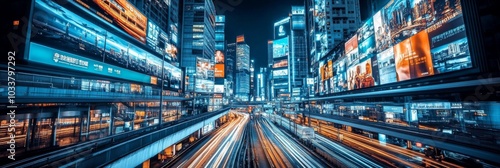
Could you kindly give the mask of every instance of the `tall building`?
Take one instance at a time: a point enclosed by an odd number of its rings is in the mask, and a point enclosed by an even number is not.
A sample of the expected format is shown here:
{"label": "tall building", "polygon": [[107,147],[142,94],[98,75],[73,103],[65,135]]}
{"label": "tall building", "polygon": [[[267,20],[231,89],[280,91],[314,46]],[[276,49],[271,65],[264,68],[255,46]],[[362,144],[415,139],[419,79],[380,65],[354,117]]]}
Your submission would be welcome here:
{"label": "tall building", "polygon": [[271,95],[275,100],[282,99],[288,99],[290,96],[290,92],[289,70],[288,65],[289,67],[290,42],[290,17],[287,17],[274,23],[274,31],[273,49],[272,58],[273,56],[272,75],[272,89],[273,95]]}
{"label": "tall building", "polygon": [[250,94],[249,92],[250,97],[250,101],[255,101],[256,95],[256,90],[255,92],[256,87],[255,82],[255,63],[253,59],[251,59],[250,64]]}
{"label": "tall building", "polygon": [[216,50],[215,55],[215,59],[214,74],[215,78],[214,93],[215,94],[213,98],[214,102],[215,110],[221,108],[223,103],[227,105],[227,100],[224,95],[226,86],[225,75],[225,52],[226,54],[225,47],[225,15],[217,15],[215,19],[216,20],[215,29],[215,48]]}
{"label": "tall building", "polygon": [[261,67],[258,72],[256,78],[256,101],[265,101],[269,98],[267,98],[268,87],[268,71],[267,73],[268,68],[264,67]]}
{"label": "tall building", "polygon": [[306,21],[307,25],[306,28],[308,42],[309,68],[309,77],[314,77],[315,89],[319,88],[319,82],[317,77],[319,74],[318,70],[319,66],[319,60],[323,57],[336,46],[340,44],[347,39],[351,35],[357,31],[361,24],[360,7],[359,0],[306,0]]}
{"label": "tall building", "polygon": [[357,30],[361,24],[360,7],[359,0],[307,0],[306,4],[307,18],[307,29],[309,42],[309,55],[311,58],[311,64],[315,64],[323,56],[330,50],[337,45],[342,42]]}
{"label": "tall building", "polygon": [[268,52],[268,67],[271,68],[272,68],[273,62],[273,40],[268,40],[267,46]]}
{"label": "tall building", "polygon": [[303,83],[304,79],[308,77],[308,66],[307,62],[308,58],[307,45],[306,41],[307,39],[305,25],[305,10],[304,6],[292,6],[291,18],[290,45],[291,51],[288,60],[289,64],[288,68],[289,74],[289,90],[291,93],[291,99],[300,99],[302,86],[306,86]]}
{"label": "tall building", "polygon": [[236,88],[235,99],[241,101],[249,101],[250,99],[250,47],[249,45],[245,43],[244,35],[237,36],[236,43]]}
{"label": "tall building", "polygon": [[227,44],[226,53],[225,63],[225,67],[226,75],[225,73],[226,79],[226,86],[227,84],[226,91],[226,95],[227,99],[232,100],[234,99],[235,87],[236,58],[236,43],[229,43],[231,44]]}
{"label": "tall building", "polygon": [[[181,66],[185,67],[188,78],[186,91],[192,93],[196,93],[196,95],[213,94],[214,90],[214,68],[215,42],[215,9],[213,1],[185,1],[184,6],[182,42],[181,59]],[[210,101],[209,96],[204,96],[195,100],[195,109],[200,109],[203,111],[208,110]]]}

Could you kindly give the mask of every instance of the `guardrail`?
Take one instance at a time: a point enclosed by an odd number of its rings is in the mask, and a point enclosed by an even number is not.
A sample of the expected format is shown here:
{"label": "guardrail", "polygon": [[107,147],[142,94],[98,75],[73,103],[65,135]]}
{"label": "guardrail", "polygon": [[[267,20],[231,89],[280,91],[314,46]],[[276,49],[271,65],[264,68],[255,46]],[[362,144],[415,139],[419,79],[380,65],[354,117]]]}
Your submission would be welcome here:
{"label": "guardrail", "polygon": [[[29,167],[41,167],[45,166],[54,167],[59,167],[70,163],[80,167],[101,167],[130,153],[156,141],[172,133],[176,132],[194,124],[229,110],[229,106],[218,111],[205,113],[175,121],[166,123],[160,126],[156,126],[148,127],[134,131],[115,135],[70,146],[63,148],[44,154],[24,159],[19,161],[4,165],[6,167],[16,167],[20,168]],[[82,160],[85,160],[84,164],[78,163]]]}
{"label": "guardrail", "polygon": [[460,153],[473,155],[475,153],[474,157],[481,159],[487,160],[492,162],[499,163],[500,154],[500,148],[494,144],[481,144],[479,140],[472,138],[461,136],[447,134],[440,132],[433,131],[401,126],[382,123],[377,123],[342,117],[322,114],[311,114],[311,118],[314,118],[340,124],[347,125],[368,131],[371,131],[384,134],[395,137],[406,139],[413,141],[422,141],[422,143],[432,145],[447,150]]}

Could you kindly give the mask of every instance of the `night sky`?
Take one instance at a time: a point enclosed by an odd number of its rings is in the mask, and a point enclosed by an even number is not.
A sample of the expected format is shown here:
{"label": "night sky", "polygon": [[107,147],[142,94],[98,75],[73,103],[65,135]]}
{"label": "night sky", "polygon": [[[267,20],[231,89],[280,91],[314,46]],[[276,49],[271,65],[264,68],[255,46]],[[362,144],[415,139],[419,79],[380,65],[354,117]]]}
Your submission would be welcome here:
{"label": "night sky", "polygon": [[[267,67],[267,41],[273,39],[273,34],[274,22],[278,21],[288,16],[291,10],[291,5],[305,5],[304,0],[214,0],[217,12],[217,14],[221,14],[226,15],[226,31],[225,38],[228,43],[234,43],[236,40],[236,36],[243,34],[245,36],[245,40],[250,47],[251,59],[254,59],[256,63],[256,71],[258,71],[259,67]],[[366,18],[368,14],[364,11],[367,7],[366,0],[360,0],[362,20]]]}
{"label": "night sky", "polygon": [[[291,10],[291,5],[304,5],[304,0],[215,0],[216,9],[218,10],[218,14],[226,15],[226,29],[225,38],[228,43],[234,43],[236,40],[236,36],[243,34],[246,42],[250,47],[251,59],[254,59],[256,63],[255,71],[258,71],[258,67],[267,67],[267,41],[273,39],[273,34],[274,22],[287,17]],[[219,9],[224,9],[221,4],[225,4],[234,8],[224,11]],[[233,2],[233,6],[228,2]]]}

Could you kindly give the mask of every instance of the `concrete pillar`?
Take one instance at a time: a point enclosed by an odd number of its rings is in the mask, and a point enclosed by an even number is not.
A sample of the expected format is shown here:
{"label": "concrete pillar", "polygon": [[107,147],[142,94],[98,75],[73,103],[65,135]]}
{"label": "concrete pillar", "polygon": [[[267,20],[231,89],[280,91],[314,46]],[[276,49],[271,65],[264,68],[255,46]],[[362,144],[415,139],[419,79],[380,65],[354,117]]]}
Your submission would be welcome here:
{"label": "concrete pillar", "polygon": [[412,149],[412,142],[409,140],[407,140],[407,149]]}
{"label": "concrete pillar", "polygon": [[29,151],[30,145],[30,136],[32,133],[31,134],[32,129],[31,128],[33,123],[33,119],[29,117],[33,117],[31,116],[29,116],[28,121],[28,126],[26,132],[25,145],[28,151]]}

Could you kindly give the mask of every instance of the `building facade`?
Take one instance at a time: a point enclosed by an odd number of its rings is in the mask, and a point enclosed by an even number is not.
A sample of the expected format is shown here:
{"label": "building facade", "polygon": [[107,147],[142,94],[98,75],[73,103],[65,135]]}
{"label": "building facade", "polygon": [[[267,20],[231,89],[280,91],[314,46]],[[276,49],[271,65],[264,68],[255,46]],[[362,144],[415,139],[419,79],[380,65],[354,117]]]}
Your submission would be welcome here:
{"label": "building facade", "polygon": [[228,43],[226,49],[225,68],[226,90],[225,95],[227,99],[231,102],[234,98],[235,89],[236,59],[236,43]]}
{"label": "building facade", "polygon": [[256,101],[266,101],[268,100],[267,96],[268,88],[268,68],[264,67],[261,67],[258,72],[256,76]]}
{"label": "building facade", "polygon": [[305,10],[304,6],[292,6],[291,19],[290,47],[291,49],[290,55],[288,59],[289,64],[288,68],[289,74],[289,89],[291,93],[291,99],[299,100],[301,96],[301,90],[304,85],[304,79],[308,77],[308,61],[307,42],[305,18]]}
{"label": "building facade", "polygon": [[254,59],[251,59],[250,62],[250,94],[249,92],[250,97],[250,101],[255,101],[256,97],[256,91],[255,89],[257,88],[255,82],[256,82],[255,77],[255,64]]}
{"label": "building facade", "polygon": [[214,74],[215,78],[214,91],[214,98],[213,98],[215,109],[221,108],[223,104],[227,104],[227,100],[224,95],[225,91],[226,82],[225,77],[225,58],[226,53],[225,30],[225,15],[217,15],[215,19],[216,20],[215,31],[215,48],[216,50],[215,55],[215,59]]}
{"label": "building facade", "polygon": [[[181,66],[186,68],[187,83],[186,91],[192,93],[193,96],[202,95],[213,95],[214,89],[214,75],[215,37],[215,9],[213,1],[185,1],[183,7],[184,11],[183,19],[181,61]],[[209,107],[212,102],[208,97],[212,96],[204,96],[204,98],[196,99],[195,102],[195,109],[199,109],[203,111],[208,108],[213,109],[213,107]]]}
{"label": "building facade", "polygon": [[239,101],[250,101],[250,47],[249,45],[245,43],[245,39],[244,35],[241,35],[237,37],[236,42],[236,72],[235,91],[236,89],[235,95],[235,99]]}

